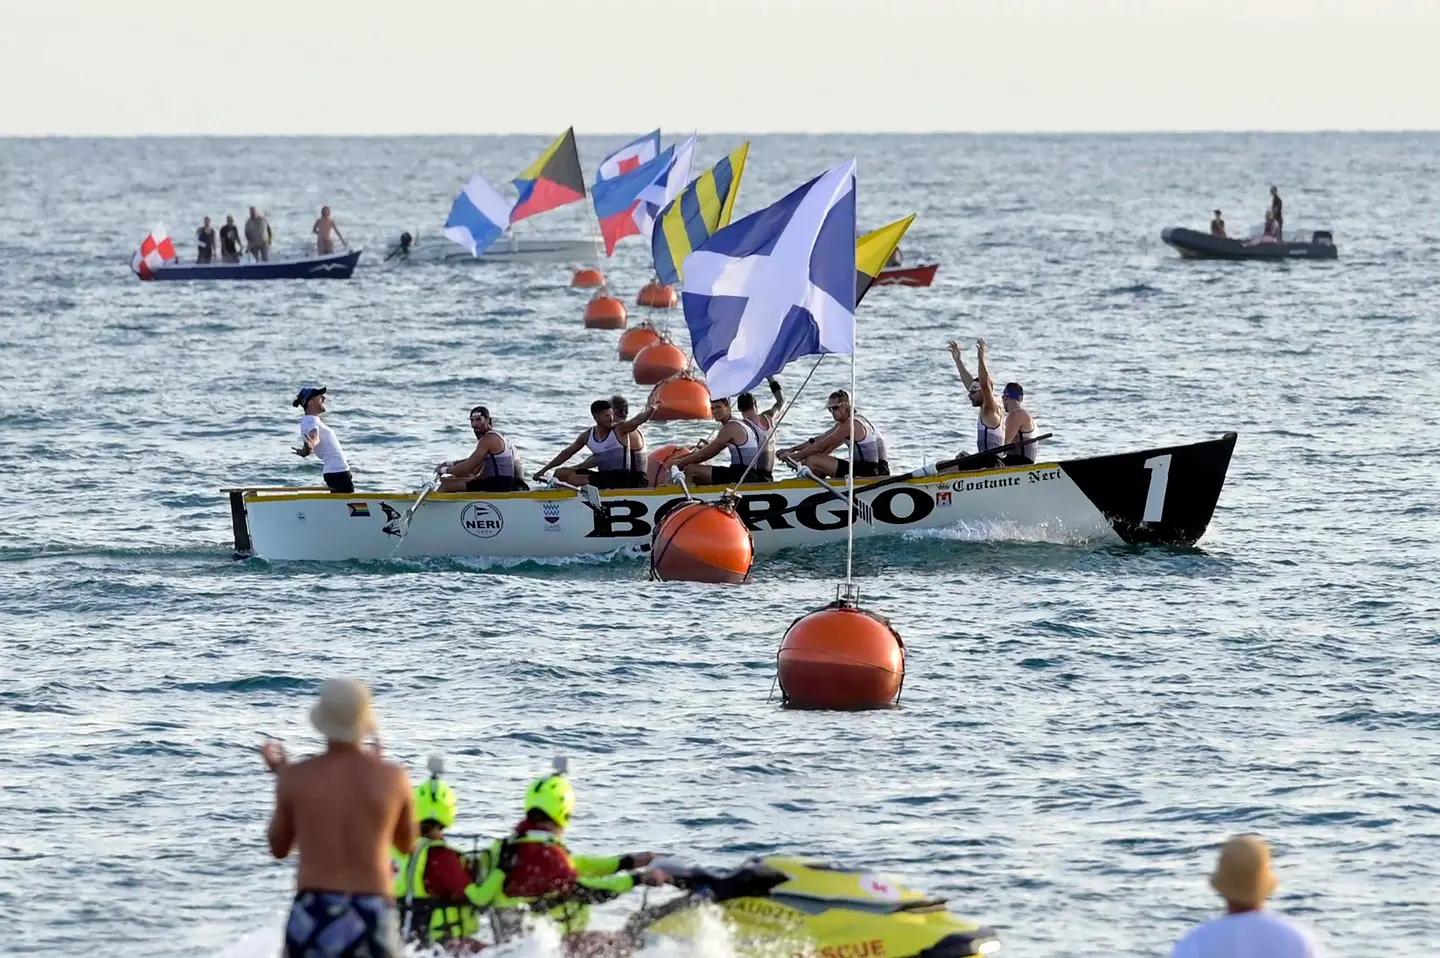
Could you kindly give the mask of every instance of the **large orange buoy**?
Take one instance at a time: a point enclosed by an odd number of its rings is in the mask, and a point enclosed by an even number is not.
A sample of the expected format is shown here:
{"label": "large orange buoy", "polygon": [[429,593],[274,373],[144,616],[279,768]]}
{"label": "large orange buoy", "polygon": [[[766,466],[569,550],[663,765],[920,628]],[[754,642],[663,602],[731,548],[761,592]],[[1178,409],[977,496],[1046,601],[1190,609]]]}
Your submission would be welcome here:
{"label": "large orange buoy", "polygon": [[667,467],[670,460],[684,455],[691,451],[690,447],[679,444],[666,444],[650,452],[647,470],[647,477],[652,487],[660,485],[662,473],[668,476],[669,471]]}
{"label": "large orange buoy", "polygon": [[578,268],[573,275],[571,283],[571,288],[593,288],[605,286],[605,278],[598,268]]}
{"label": "large orange buoy", "polygon": [[679,304],[679,295],[672,286],[662,284],[657,281],[652,281],[640,289],[636,301],[637,305],[653,308],[672,308]]}
{"label": "large orange buoy", "polygon": [[659,383],[650,394],[656,405],[652,420],[657,421],[690,420],[711,420],[710,403],[711,397],[707,386],[692,376],[683,373]]}
{"label": "large orange buoy", "polygon": [[624,329],[627,321],[627,311],[625,305],[617,298],[606,295],[596,295],[587,305],[584,316],[585,327],[596,329]]}
{"label": "large orange buoy", "polygon": [[652,326],[646,323],[629,329],[620,337],[618,349],[619,359],[623,361],[633,361],[637,354],[645,347],[660,340],[660,333]]}
{"label": "large orange buoy", "polygon": [[641,385],[654,385],[682,372],[686,367],[686,358],[684,353],[672,343],[662,339],[639,351],[635,357],[632,370],[634,381]]}
{"label": "large orange buoy", "polygon": [[841,600],[797,619],[786,632],[777,655],[778,676],[784,704],[795,709],[861,710],[891,707],[898,698],[904,678],[904,643],[885,618],[859,608],[850,601]]}
{"label": "large orange buoy", "polygon": [[686,581],[716,583],[739,583],[745,581],[753,564],[754,550],[751,535],[729,502],[711,503],[692,500],[673,509],[658,525],[653,535],[651,554],[651,575],[663,581]]}

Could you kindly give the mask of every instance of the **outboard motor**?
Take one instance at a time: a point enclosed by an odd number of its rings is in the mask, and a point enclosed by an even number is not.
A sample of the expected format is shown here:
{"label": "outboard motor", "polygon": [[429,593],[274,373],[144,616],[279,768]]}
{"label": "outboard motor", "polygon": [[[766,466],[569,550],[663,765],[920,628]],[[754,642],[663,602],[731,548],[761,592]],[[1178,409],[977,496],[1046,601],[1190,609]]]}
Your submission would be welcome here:
{"label": "outboard motor", "polygon": [[1328,231],[1317,230],[1312,233],[1312,243],[1316,245],[1329,246],[1333,245],[1333,239],[1332,234]]}

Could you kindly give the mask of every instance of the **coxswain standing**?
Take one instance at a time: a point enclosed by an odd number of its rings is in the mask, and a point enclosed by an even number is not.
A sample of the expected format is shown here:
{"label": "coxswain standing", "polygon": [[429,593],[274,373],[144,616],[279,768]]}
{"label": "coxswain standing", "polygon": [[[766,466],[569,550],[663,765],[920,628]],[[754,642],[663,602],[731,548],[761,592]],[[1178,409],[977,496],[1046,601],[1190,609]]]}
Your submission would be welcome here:
{"label": "coxswain standing", "polygon": [[348,494],[354,492],[353,478],[335,432],[319,418],[326,412],[327,386],[302,387],[291,405],[302,409],[304,414],[300,423],[301,446],[294,450],[298,456],[307,457],[314,453],[321,461],[323,470],[322,477],[330,492]]}
{"label": "coxswain standing", "polygon": [[296,958],[398,958],[402,953],[391,869],[391,849],[408,856],[416,845],[417,824],[409,778],[404,769],[382,759],[378,744],[367,748],[364,741],[378,732],[370,690],[356,680],[328,680],[321,685],[319,700],[310,713],[311,724],[326,738],[324,753],[292,764],[279,743],[267,742],[260,752],[276,780],[275,805],[267,836],[272,856],[284,860],[298,846],[297,889],[286,926],[284,955]]}
{"label": "coxswain standing", "polygon": [[[848,392],[836,389],[828,398],[827,409],[835,420],[835,425],[823,435],[779,452],[779,459],[799,460],[816,475],[823,478],[846,478],[853,464],[855,477],[889,476],[889,467],[884,436],[868,419],[855,413]],[[851,444],[852,429],[854,438],[850,453],[851,462],[829,454],[843,445]]]}
{"label": "coxswain standing", "polygon": [[978,339],[977,344],[977,364],[978,376],[972,376],[964,365],[961,349],[958,343],[953,341],[948,344],[950,353],[965,386],[971,405],[978,410],[977,420],[976,453],[984,453],[1005,445],[1004,417],[1000,403],[995,398],[993,384],[988,368],[988,345],[984,339]]}
{"label": "coxswain standing", "polygon": [[493,422],[487,406],[474,406],[469,415],[469,422],[477,441],[474,451],[464,460],[441,463],[435,470],[436,476],[443,476],[438,487],[439,492],[494,492],[525,491],[529,487],[523,480],[523,466],[518,455],[508,438],[493,429]]}
{"label": "coxswain standing", "polygon": [[211,217],[205,216],[202,225],[197,231],[197,264],[208,264],[213,262],[216,245],[216,232],[211,223]]}

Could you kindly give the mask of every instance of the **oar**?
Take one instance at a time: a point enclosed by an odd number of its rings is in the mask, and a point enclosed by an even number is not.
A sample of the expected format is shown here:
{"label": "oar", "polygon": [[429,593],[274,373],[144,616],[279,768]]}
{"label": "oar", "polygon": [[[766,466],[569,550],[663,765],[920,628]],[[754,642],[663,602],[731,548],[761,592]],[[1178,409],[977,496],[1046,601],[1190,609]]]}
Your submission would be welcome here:
{"label": "oar", "polygon": [[[888,477],[876,482],[855,489],[856,495],[916,479],[936,476],[942,471],[979,463],[1007,452],[1016,450],[1030,443],[1052,438],[1053,433],[1047,433],[1036,437],[1008,444],[983,452],[970,454],[924,466],[901,475]],[[821,482],[837,499],[846,500],[847,496]],[[775,514],[786,515],[800,508],[801,504],[797,504]]]}
{"label": "oar", "polygon": [[[812,471],[806,466],[802,465],[797,468],[797,478],[808,479],[818,484],[838,499],[846,502],[849,498],[846,493],[838,490]],[[873,525],[874,520],[873,507],[868,503],[858,499],[858,494],[861,490],[856,488],[857,498],[855,504],[857,513],[860,519],[868,525]]]}
{"label": "oar", "polygon": [[548,484],[553,488],[566,488],[576,492],[581,501],[597,515],[603,515],[598,488],[589,485],[579,486],[564,482],[551,476]]}
{"label": "oar", "polygon": [[398,530],[397,547],[407,534],[413,515],[423,503],[429,494],[437,490],[441,483],[442,477],[436,476],[420,491],[414,503],[386,529],[391,531]]}

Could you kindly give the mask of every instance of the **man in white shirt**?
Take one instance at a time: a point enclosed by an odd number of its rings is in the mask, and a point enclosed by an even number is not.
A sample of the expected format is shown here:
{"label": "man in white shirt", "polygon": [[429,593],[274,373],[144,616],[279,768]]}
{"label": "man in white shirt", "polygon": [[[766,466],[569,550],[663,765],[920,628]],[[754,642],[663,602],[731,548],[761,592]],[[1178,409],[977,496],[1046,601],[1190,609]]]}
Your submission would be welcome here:
{"label": "man in white shirt", "polygon": [[1277,888],[1278,881],[1272,869],[1270,848],[1255,835],[1241,835],[1228,839],[1221,848],[1216,868],[1209,882],[1225,901],[1228,914],[1197,926],[1177,943],[1172,958],[1322,958],[1323,953],[1316,939],[1304,928],[1284,917],[1264,910],[1264,904]]}
{"label": "man in white shirt", "polygon": [[301,408],[304,414],[300,423],[300,433],[302,445],[294,450],[297,455],[308,458],[313,452],[322,463],[322,478],[331,493],[349,494],[354,492],[353,478],[335,432],[319,418],[326,410],[327,386],[308,386],[301,389],[292,403],[294,407]]}

